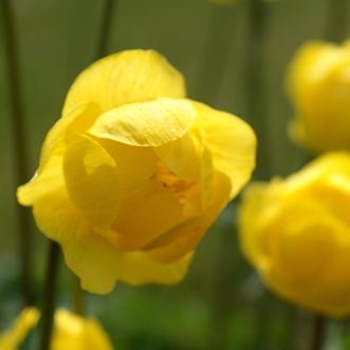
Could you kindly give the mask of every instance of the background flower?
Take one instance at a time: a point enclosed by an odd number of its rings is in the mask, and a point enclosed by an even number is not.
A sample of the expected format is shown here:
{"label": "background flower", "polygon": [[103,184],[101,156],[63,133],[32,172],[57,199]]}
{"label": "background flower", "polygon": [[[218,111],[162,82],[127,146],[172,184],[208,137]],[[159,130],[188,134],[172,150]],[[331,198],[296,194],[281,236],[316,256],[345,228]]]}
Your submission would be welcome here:
{"label": "background flower", "polygon": [[[84,318],[63,309],[58,309],[55,314],[53,333],[50,350],[112,350],[113,348],[109,339],[97,321],[91,318]],[[36,325],[40,317],[39,311],[33,307],[28,307],[23,310],[12,327],[0,336],[0,348],[3,350],[17,350],[28,334]]]}
{"label": "background flower", "polygon": [[350,273],[348,267],[350,263],[350,224],[348,212],[350,205],[350,156],[345,153],[332,153],[320,157],[302,170],[284,180],[277,179],[268,184],[259,183],[251,185],[245,193],[239,214],[239,225],[242,248],[246,256],[255,267],[268,286],[284,298],[317,311],[338,316],[343,316],[350,313]]}
{"label": "background flower", "polygon": [[19,188],[18,195],[20,203],[33,206],[35,218],[40,229],[50,238],[61,243],[68,266],[80,277],[84,289],[97,293],[110,292],[118,279],[133,285],[153,282],[168,284],[176,283],[184,276],[193,251],[205,232],[225,206],[249,179],[255,163],[255,137],[251,128],[237,117],[184,98],[185,90],[182,76],[160,55],[153,51],[131,50],[110,56],[98,61],[80,75],[68,92],[62,116],[48,134],[43,146],[38,173],[29,183]]}
{"label": "background flower", "polygon": [[304,45],[300,48],[291,62],[287,78],[287,89],[295,110],[296,116],[290,125],[290,134],[293,140],[310,151],[317,153],[333,150],[350,150],[350,144],[350,46],[349,42],[339,45],[323,42],[312,42]]}

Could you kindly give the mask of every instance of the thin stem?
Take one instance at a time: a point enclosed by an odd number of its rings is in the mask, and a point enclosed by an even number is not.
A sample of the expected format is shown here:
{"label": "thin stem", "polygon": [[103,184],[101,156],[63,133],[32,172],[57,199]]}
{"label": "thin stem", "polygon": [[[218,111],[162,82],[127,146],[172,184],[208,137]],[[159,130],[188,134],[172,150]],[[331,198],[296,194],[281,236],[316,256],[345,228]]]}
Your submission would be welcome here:
{"label": "thin stem", "polygon": [[99,36],[97,48],[96,53],[96,57],[97,59],[102,57],[107,54],[107,50],[112,24],[113,14],[118,3],[118,0],[105,0],[105,5],[103,11]]}
{"label": "thin stem", "polygon": [[257,158],[258,164],[257,168],[260,173],[260,178],[268,178],[271,172],[271,160],[269,156],[270,151],[269,146],[269,141],[270,137],[267,119],[268,118],[266,101],[264,93],[265,89],[264,65],[265,39],[268,28],[269,18],[269,5],[260,0],[248,0],[248,22],[249,29],[248,36],[246,40],[246,70],[245,74],[246,78],[246,97],[247,113],[255,130],[256,130],[259,141],[258,154]]}
{"label": "thin stem", "polygon": [[347,0],[328,0],[328,6],[326,26],[326,32],[325,34],[326,40],[332,41],[339,42],[343,41],[348,35],[347,31],[348,27],[349,14],[350,6],[350,2]]}
{"label": "thin stem", "polygon": [[313,332],[310,350],[322,350],[325,339],[326,321],[324,316],[315,314],[317,315],[314,315],[313,326]]}
{"label": "thin stem", "polygon": [[74,299],[73,301],[75,314],[76,313],[80,315],[84,315],[85,311],[85,297],[84,299],[85,294],[80,285],[80,281],[77,277],[76,279],[76,283],[74,293]]}
{"label": "thin stem", "polygon": [[[0,3],[2,7],[3,19],[3,28],[4,36],[6,61],[7,61],[8,86],[11,115],[12,137],[13,143],[15,174],[15,182],[16,186],[24,183],[28,180],[29,176],[28,152],[25,125],[25,120],[23,110],[20,73],[20,69],[17,39],[15,21],[11,0],[2,0]],[[32,259],[33,245],[31,231],[31,218],[27,209],[21,206],[17,205],[18,226],[19,236],[19,253],[21,265],[21,278],[20,278],[22,294],[25,304],[30,305],[33,301],[33,295],[31,283]]]}
{"label": "thin stem", "polygon": [[44,294],[40,324],[40,350],[48,350],[50,346],[51,335],[53,326],[56,297],[56,290],[58,277],[59,265],[59,245],[53,241],[49,241],[48,257],[47,260]]}
{"label": "thin stem", "polygon": [[222,8],[219,6],[213,6],[213,11],[211,14],[208,37],[199,69],[198,79],[195,86],[197,98],[211,104],[214,103],[220,89],[220,85],[224,75],[224,71],[230,56],[229,56],[232,46],[232,40],[227,36],[233,36],[233,29],[237,24],[235,20],[236,11],[236,7],[234,6],[230,8]]}

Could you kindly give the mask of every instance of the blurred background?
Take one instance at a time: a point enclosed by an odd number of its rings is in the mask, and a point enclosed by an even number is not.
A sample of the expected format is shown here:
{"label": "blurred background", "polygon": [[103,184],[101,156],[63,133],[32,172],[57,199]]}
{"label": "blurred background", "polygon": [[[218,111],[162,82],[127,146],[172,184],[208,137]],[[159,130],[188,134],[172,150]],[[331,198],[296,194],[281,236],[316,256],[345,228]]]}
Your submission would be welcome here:
{"label": "blurred background", "polygon": [[[300,168],[307,158],[287,138],[286,125],[293,112],[286,98],[284,80],[287,65],[296,49],[306,41],[328,39],[332,20],[330,5],[336,0],[284,0],[268,3],[260,3],[256,0],[240,0],[235,4],[222,6],[203,0],[117,0],[111,14],[111,25],[106,40],[105,54],[132,48],[150,48],[160,51],[185,76],[189,97],[233,113],[248,121],[255,129],[259,138],[258,166],[255,173],[255,179],[267,179],[277,175],[284,176]],[[98,317],[118,350],[158,349],[179,350],[229,349],[248,350],[307,349],[311,324],[310,314],[278,299],[266,291],[253,270],[246,262],[241,254],[235,228],[235,210],[239,198],[226,209],[200,245],[189,273],[184,282],[175,287],[151,286],[131,288],[120,283],[112,294],[104,297],[86,295],[86,313]],[[101,36],[106,26],[105,8],[107,1],[86,0],[82,1],[60,0],[12,0],[19,59],[20,88],[25,126],[25,140],[29,174],[33,174],[37,165],[41,144],[46,133],[59,116],[65,94],[76,75],[101,55]],[[0,216],[1,223],[0,246],[0,329],[5,329],[20,309],[18,246],[18,219],[15,195],[17,180],[15,162],[15,132],[12,125],[9,66],[6,54],[6,38],[3,27],[5,18],[2,12],[0,18]],[[46,241],[31,222],[34,233],[34,301],[40,303],[46,254]],[[60,270],[59,305],[70,307],[75,279],[62,263]],[[336,321],[330,321],[332,349],[350,347],[350,335],[346,325],[339,326]],[[350,33],[345,30],[337,39],[342,41]],[[341,335],[337,342],[332,341],[332,334]]]}

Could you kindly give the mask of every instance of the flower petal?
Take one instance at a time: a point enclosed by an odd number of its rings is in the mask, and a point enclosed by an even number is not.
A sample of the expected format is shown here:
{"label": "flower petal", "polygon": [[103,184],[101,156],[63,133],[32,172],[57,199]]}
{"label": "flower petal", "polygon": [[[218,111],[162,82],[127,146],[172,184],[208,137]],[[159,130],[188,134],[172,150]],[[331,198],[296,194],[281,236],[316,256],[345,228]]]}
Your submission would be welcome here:
{"label": "flower petal", "polygon": [[129,145],[136,146],[151,146],[156,147],[177,139],[183,136],[190,128],[195,118],[196,113],[190,102],[180,99],[173,99],[161,98],[153,101],[135,103],[122,106],[109,111],[100,116],[93,126],[90,128],[89,133],[96,137],[109,139]]}
{"label": "flower petal", "polygon": [[197,139],[195,135],[191,135],[191,133],[186,133],[184,136],[155,148],[155,152],[171,171],[177,175],[181,180],[191,181],[196,179],[199,177],[200,161],[202,154],[202,147],[201,142]]}
{"label": "flower petal", "polygon": [[264,271],[268,269],[270,260],[269,255],[271,249],[270,244],[271,239],[266,239],[266,235],[271,238],[264,229],[265,225],[269,222],[271,216],[278,209],[273,205],[268,206],[266,203],[276,203],[277,208],[281,200],[279,195],[279,191],[281,187],[280,182],[275,180],[269,187],[265,183],[256,182],[249,185],[243,192],[244,205],[241,205],[238,212],[238,225],[241,236],[240,238],[241,248],[244,253],[253,263],[258,265],[260,269]]}
{"label": "flower petal", "polygon": [[94,102],[104,111],[115,108],[121,105],[141,101],[151,100],[160,97],[181,98],[185,96],[185,91],[184,80],[181,74],[171,66],[167,60],[157,52],[150,50],[130,50],[108,56],[96,62],[80,74],[71,87],[66,99],[63,110],[63,115],[78,103],[85,102]]}
{"label": "flower petal", "polygon": [[155,181],[151,181],[144,189],[124,199],[119,207],[116,219],[113,225],[113,230],[117,232],[118,247],[122,250],[137,250],[142,248],[148,243],[183,220],[182,206],[173,194],[159,183]]}
{"label": "flower petal", "polygon": [[80,278],[83,288],[91,292],[100,294],[109,293],[114,287],[116,279],[116,251],[113,245],[104,238],[93,232],[91,227],[81,213],[72,204],[64,188],[61,189],[42,198],[34,205],[34,215],[39,229],[46,234],[46,236],[60,243],[62,247],[63,253],[68,267]]}
{"label": "flower petal", "polygon": [[102,146],[87,136],[79,135],[74,135],[71,145],[67,146],[67,151],[64,157],[63,166],[67,189],[72,202],[79,208],[87,220],[94,225],[95,228],[104,229],[108,228],[113,221],[116,214],[120,199],[121,188],[119,183],[117,167],[114,161]]}
{"label": "flower petal", "polygon": [[134,147],[110,140],[106,139],[101,139],[95,138],[100,145],[106,150],[116,163],[118,175],[118,179],[123,197],[143,188],[156,170],[157,157],[151,148],[143,147]]}
{"label": "flower petal", "polygon": [[59,119],[46,136],[41,152],[39,167],[34,177],[26,184],[18,188],[17,194],[19,202],[23,205],[31,205],[47,192],[55,191],[58,187],[62,186],[63,179],[63,155],[66,150],[66,141],[67,129],[71,130],[83,131],[96,117],[98,111],[95,105],[89,104],[79,104],[64,118]]}
{"label": "flower petal", "polygon": [[250,177],[255,165],[255,160],[256,138],[254,133],[250,126],[242,120],[235,116],[225,112],[215,110],[203,104],[196,102],[191,102],[196,109],[198,115],[192,128],[197,128],[204,131],[205,143],[212,155],[213,164],[216,169],[222,172],[231,179],[232,188],[231,189],[231,199],[235,196]]}
{"label": "flower petal", "polygon": [[223,208],[227,203],[229,199],[230,181],[225,175],[218,173],[214,180],[214,185],[208,201],[208,205],[206,209],[206,214],[204,215],[192,218],[176,226],[165,233],[157,239],[150,243],[147,247],[152,258],[163,263],[168,263],[177,260],[189,252],[195,249],[196,246],[205,233],[213,223]]}
{"label": "flower petal", "polygon": [[308,106],[310,106],[309,100],[314,98],[315,89],[311,88],[316,84],[317,84],[324,79],[325,75],[329,74],[330,68],[337,62],[342,59],[342,52],[341,48],[331,44],[326,45],[322,42],[315,41],[304,45],[300,48],[288,70],[286,84],[287,91],[293,100],[297,108],[300,108],[304,111],[309,112]]}
{"label": "flower petal", "polygon": [[146,252],[134,252],[130,253],[118,254],[118,275],[119,279],[131,285],[135,286],[152,283],[171,285],[178,283],[182,280],[186,273],[189,265],[192,259],[193,253],[191,252],[180,259],[171,263],[160,263],[152,259],[152,257]]}

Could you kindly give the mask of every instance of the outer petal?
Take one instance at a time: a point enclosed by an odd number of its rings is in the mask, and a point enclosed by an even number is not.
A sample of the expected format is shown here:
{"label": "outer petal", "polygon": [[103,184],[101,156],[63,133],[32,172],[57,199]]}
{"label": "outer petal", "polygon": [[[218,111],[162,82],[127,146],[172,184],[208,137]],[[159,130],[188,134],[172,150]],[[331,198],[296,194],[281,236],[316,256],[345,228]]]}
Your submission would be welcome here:
{"label": "outer petal", "polygon": [[281,201],[280,195],[281,185],[277,180],[269,185],[261,183],[251,183],[243,193],[243,201],[238,213],[238,225],[241,237],[240,241],[243,252],[260,270],[266,271],[270,266],[271,242],[275,241],[271,236],[268,230],[265,230],[266,225],[270,224],[271,217],[275,215]]}
{"label": "outer petal", "polygon": [[326,45],[322,42],[311,42],[301,47],[298,51],[293,61],[288,70],[286,83],[287,91],[296,104],[297,108],[308,110],[309,103],[312,98],[314,84],[318,84],[328,73],[330,68],[341,58],[340,54],[341,50],[336,50],[336,46],[330,44]]}
{"label": "outer petal", "polygon": [[151,100],[160,97],[182,98],[185,94],[184,80],[181,74],[171,66],[165,58],[156,52],[151,50],[130,50],[108,56],[96,62],[80,74],[70,89],[65,102],[63,110],[63,116],[74,106],[82,102],[93,102],[97,104],[105,111],[119,106],[125,104],[141,101]]}
{"label": "outer petal", "polygon": [[88,137],[84,136],[75,135],[70,146],[65,155],[63,164],[65,180],[69,195],[73,202],[81,211],[87,220],[93,224],[95,228],[104,229],[108,228],[113,221],[116,214],[120,199],[121,193],[121,189],[119,181],[117,167],[114,161],[103,147]]}
{"label": "outer petal", "polygon": [[196,102],[192,102],[197,112],[197,116],[193,128],[203,130],[206,145],[212,154],[214,168],[222,172],[230,178],[232,187],[230,194],[231,198],[235,196],[250,177],[255,165],[256,136],[250,126],[242,120],[231,114],[224,112],[215,110],[203,104]]}
{"label": "outer petal", "polygon": [[96,137],[109,139],[129,145],[136,146],[148,146],[156,147],[175,140],[183,136],[191,127],[196,115],[194,108],[188,101],[180,99],[175,99],[161,98],[153,101],[136,103],[121,106],[105,113],[101,116],[89,130],[90,134]]}
{"label": "outer petal", "polygon": [[80,104],[70,111],[65,119],[59,119],[46,136],[41,152],[40,163],[38,170],[32,180],[26,184],[18,188],[17,194],[19,202],[23,205],[31,205],[47,192],[55,191],[58,187],[62,186],[63,180],[63,155],[66,149],[66,139],[67,129],[79,131],[83,131],[96,117],[98,110],[95,105],[89,104]]}
{"label": "outer petal", "polygon": [[81,279],[81,283],[84,289],[94,293],[109,293],[114,287],[116,280],[116,266],[117,260],[115,247],[104,238],[92,231],[91,227],[82,215],[72,204],[63,188],[42,198],[34,205],[34,214],[38,228],[50,238],[61,244],[66,262],[69,268]]}
{"label": "outer petal", "polygon": [[347,291],[350,285],[349,274],[348,270],[342,268],[344,263],[349,264],[349,230],[346,224],[336,218],[329,215],[329,209],[321,202],[316,199],[304,197],[302,202],[298,200],[290,204],[282,214],[280,225],[285,226],[285,231],[276,244],[273,253],[273,264],[265,277],[268,284],[284,297],[321,312],[325,312],[340,316],[350,312],[350,299]]}
{"label": "outer petal", "polygon": [[132,253],[119,254],[118,259],[118,277],[123,281],[131,285],[137,286],[144,284],[153,283],[171,285],[178,283],[182,280],[186,273],[192,258],[193,253],[191,252],[180,259],[171,263],[160,263],[155,260],[146,252],[134,252]]}

